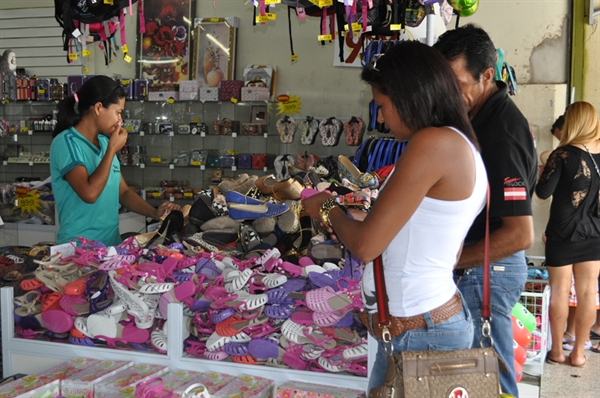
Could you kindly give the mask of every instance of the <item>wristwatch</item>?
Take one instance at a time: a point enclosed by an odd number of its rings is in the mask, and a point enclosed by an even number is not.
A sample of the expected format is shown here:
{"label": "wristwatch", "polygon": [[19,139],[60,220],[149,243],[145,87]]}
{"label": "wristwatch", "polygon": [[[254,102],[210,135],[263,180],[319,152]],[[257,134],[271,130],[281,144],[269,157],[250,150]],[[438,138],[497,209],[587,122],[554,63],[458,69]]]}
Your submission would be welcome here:
{"label": "wristwatch", "polygon": [[327,226],[331,228],[333,228],[330,221],[329,216],[329,214],[330,210],[338,205],[334,197],[331,198],[327,199],[321,206],[319,211],[322,223]]}

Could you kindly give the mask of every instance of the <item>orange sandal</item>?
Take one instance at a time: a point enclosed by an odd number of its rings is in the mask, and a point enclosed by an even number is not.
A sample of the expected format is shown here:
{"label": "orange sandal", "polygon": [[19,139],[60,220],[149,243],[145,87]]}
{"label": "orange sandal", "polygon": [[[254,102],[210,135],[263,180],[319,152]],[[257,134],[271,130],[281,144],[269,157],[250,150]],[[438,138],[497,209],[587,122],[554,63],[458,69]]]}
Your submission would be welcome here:
{"label": "orange sandal", "polygon": [[38,289],[44,286],[44,284],[36,278],[32,278],[34,279],[28,279],[21,281],[20,285],[22,289],[26,291]]}
{"label": "orange sandal", "polygon": [[236,363],[251,365],[256,365],[261,364],[255,360],[251,355],[247,354],[246,355],[240,356],[231,356],[232,361]]}
{"label": "orange sandal", "polygon": [[52,293],[47,293],[43,295],[41,301],[43,304],[41,311],[44,312],[50,310],[63,310],[60,306],[60,300],[63,295],[57,291]]}

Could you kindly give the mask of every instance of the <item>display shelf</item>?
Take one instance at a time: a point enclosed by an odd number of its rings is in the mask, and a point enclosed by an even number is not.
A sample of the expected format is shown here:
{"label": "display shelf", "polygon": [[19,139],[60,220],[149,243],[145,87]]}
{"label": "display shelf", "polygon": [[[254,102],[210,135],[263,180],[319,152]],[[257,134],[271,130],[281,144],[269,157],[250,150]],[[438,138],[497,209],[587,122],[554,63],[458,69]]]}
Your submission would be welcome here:
{"label": "display shelf", "polygon": [[[167,354],[110,349],[97,347],[88,347],[69,344],[35,340],[29,340],[15,337],[14,322],[13,287],[3,287],[0,291],[2,330],[3,377],[18,373],[30,374],[40,372],[54,365],[74,357],[90,357],[109,360],[132,360],[136,363],[143,363],[167,365],[172,369],[218,372],[235,375],[247,374],[272,379],[279,385],[289,380],[298,380],[338,387],[352,388],[366,391],[368,386],[368,378],[343,374],[313,372],[234,363],[205,360],[186,355],[183,350],[183,336],[179,333],[168,334]],[[168,331],[179,330],[185,323],[181,303],[170,303],[168,307]],[[368,368],[370,373],[375,355],[371,348],[376,346],[369,336],[369,351]]]}

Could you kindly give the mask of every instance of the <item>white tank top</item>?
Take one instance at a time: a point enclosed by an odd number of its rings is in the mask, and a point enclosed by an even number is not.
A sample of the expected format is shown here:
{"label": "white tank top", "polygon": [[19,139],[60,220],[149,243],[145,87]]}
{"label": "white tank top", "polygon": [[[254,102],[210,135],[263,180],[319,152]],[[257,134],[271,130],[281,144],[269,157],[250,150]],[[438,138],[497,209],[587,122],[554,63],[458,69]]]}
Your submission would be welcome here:
{"label": "white tank top", "polygon": [[[474,157],[476,169],[476,177],[473,192],[469,198],[456,201],[446,201],[425,197],[409,220],[393,239],[382,255],[389,305],[390,314],[399,317],[413,316],[427,312],[447,302],[456,293],[456,286],[453,280],[453,270],[457,260],[457,254],[466,235],[475,218],[485,206],[487,187],[487,179],[485,167],[478,151],[463,133],[453,128],[459,134],[468,142]],[[365,266],[362,282],[363,298],[366,308],[370,312],[377,312],[372,262]]]}

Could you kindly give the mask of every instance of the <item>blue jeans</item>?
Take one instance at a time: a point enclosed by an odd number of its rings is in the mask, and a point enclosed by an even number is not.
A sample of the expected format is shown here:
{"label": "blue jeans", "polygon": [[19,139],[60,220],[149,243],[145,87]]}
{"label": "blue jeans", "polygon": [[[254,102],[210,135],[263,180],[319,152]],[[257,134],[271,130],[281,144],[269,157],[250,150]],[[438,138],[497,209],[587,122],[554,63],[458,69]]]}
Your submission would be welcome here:
{"label": "blue jeans", "polygon": [[[437,324],[434,324],[428,312],[423,315],[427,323],[427,327],[423,328],[406,331],[395,337],[391,340],[394,354],[404,351],[437,350],[455,350],[471,348],[473,332],[473,324],[464,300],[461,295],[463,305],[462,310],[456,315],[448,319]],[[369,381],[368,387],[369,391],[374,387],[383,386],[387,369],[387,361],[385,348],[385,344],[382,340],[378,339],[378,348],[375,362],[373,366]],[[371,316],[369,321],[372,322]]]}
{"label": "blue jeans", "polygon": [[[500,373],[500,381],[503,392],[518,397],[518,391],[515,374],[514,365],[513,339],[511,314],[514,306],[520,297],[527,279],[527,264],[523,250],[492,264],[490,275],[492,317],[491,326],[491,334],[493,341],[493,346],[509,371]],[[474,348],[480,347],[482,323],[481,317],[483,284],[483,266],[470,269],[467,269],[458,282],[458,287],[461,292],[473,318],[474,332],[472,344]],[[485,347],[490,344],[486,342]]]}

